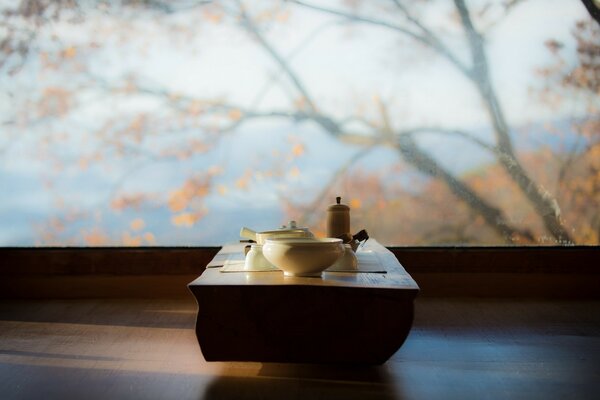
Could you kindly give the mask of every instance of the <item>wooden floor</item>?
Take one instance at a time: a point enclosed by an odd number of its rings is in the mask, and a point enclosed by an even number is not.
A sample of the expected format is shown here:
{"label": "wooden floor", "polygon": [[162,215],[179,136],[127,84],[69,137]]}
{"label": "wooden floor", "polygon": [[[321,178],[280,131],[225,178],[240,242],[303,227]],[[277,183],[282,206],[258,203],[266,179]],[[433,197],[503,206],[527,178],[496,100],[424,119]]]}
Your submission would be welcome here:
{"label": "wooden floor", "polygon": [[[347,367],[245,363],[208,363],[204,361],[194,335],[195,303],[191,301],[155,300],[5,301],[0,302],[0,399],[203,399],[379,399],[571,399],[600,399],[600,302],[560,302],[422,298],[417,300],[415,325],[404,346],[385,365],[378,367]],[[331,332],[332,340],[345,332]]]}

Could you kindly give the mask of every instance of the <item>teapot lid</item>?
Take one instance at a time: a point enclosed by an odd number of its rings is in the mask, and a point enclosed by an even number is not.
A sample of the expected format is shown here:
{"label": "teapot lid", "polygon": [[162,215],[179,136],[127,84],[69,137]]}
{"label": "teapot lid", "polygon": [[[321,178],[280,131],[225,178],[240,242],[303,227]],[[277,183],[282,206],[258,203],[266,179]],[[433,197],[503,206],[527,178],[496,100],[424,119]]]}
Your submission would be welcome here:
{"label": "teapot lid", "polygon": [[297,224],[297,222],[293,220],[290,220],[287,226],[285,225],[281,225],[283,226],[279,229],[298,229]]}
{"label": "teapot lid", "polygon": [[292,232],[290,233],[299,232],[309,232],[309,229],[305,227],[297,227],[297,222],[293,220],[288,222],[288,225],[282,225],[281,227],[274,230],[259,232],[261,234],[272,234],[287,233]]}
{"label": "teapot lid", "polygon": [[344,204],[341,204],[341,197],[339,196],[337,197],[336,198],[336,204],[331,205],[328,207],[328,211],[349,211],[350,209],[350,207]]}

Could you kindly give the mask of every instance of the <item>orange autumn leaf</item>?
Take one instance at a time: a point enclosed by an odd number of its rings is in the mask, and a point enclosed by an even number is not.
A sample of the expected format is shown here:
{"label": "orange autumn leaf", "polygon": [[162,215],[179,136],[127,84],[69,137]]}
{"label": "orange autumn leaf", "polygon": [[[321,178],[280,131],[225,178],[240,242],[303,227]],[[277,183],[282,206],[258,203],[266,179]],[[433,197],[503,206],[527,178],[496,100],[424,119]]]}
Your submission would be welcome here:
{"label": "orange autumn leaf", "polygon": [[100,246],[105,245],[109,243],[109,239],[107,235],[96,229],[95,229],[90,232],[83,233],[83,239],[85,244],[91,246]]}
{"label": "orange autumn leaf", "polygon": [[78,163],[79,169],[83,171],[87,169],[89,165],[89,159],[86,157],[81,157],[80,159],[79,157]]}
{"label": "orange autumn leaf", "polygon": [[146,196],[142,194],[133,194],[129,195],[124,195],[118,198],[114,199],[111,203],[111,208],[118,210],[122,210],[126,208],[131,208],[138,209],[146,199]]}
{"label": "orange autumn leaf", "polygon": [[297,143],[293,146],[292,150],[292,154],[297,157],[301,156],[304,153],[305,149],[302,143]]}
{"label": "orange autumn leaf", "polygon": [[76,48],[72,46],[69,47],[65,49],[64,50],[62,54],[64,58],[72,58],[76,56],[77,52]]}
{"label": "orange autumn leaf", "polygon": [[143,130],[146,120],[146,115],[144,114],[139,114],[141,115],[136,116],[130,124],[129,129],[134,132],[140,132]]}
{"label": "orange autumn leaf", "polygon": [[284,10],[286,11],[281,12],[276,15],[276,20],[279,22],[286,22],[288,21],[290,16],[290,12],[288,10]]}
{"label": "orange autumn leaf", "polygon": [[213,23],[218,23],[222,20],[223,16],[223,14],[219,12],[215,12],[207,10],[206,9],[203,13],[203,17],[207,20]]}
{"label": "orange autumn leaf", "polygon": [[208,175],[217,175],[222,174],[224,170],[222,166],[218,165],[213,165],[209,167],[207,171]]}
{"label": "orange autumn leaf", "polygon": [[236,186],[241,189],[246,189],[248,186],[248,178],[244,177],[237,179],[236,182]]}
{"label": "orange autumn leaf", "polygon": [[130,228],[135,231],[143,229],[145,225],[145,221],[143,219],[139,218],[135,219],[130,223]]}
{"label": "orange autumn leaf", "polygon": [[51,86],[44,89],[43,93],[38,105],[38,109],[40,116],[61,116],[66,114],[70,110],[72,93],[64,88]]}
{"label": "orange autumn leaf", "polygon": [[209,192],[208,187],[206,186],[201,186],[197,188],[195,195],[201,197],[206,196]]}
{"label": "orange autumn leaf", "polygon": [[171,221],[174,225],[179,226],[183,226],[190,227],[194,225],[201,217],[203,215],[196,213],[181,213],[177,215],[176,215],[171,218]]}
{"label": "orange autumn leaf", "polygon": [[196,177],[186,180],[182,187],[169,193],[168,206],[172,212],[177,212],[182,211],[189,206],[190,203],[195,199],[203,197],[209,194],[210,186],[210,177],[203,176],[199,177]]}
{"label": "orange autumn leaf", "polygon": [[240,189],[246,189],[249,185],[250,180],[252,176],[252,171],[248,170],[246,170],[243,176],[236,180],[236,186]]}
{"label": "orange autumn leaf", "polygon": [[362,202],[360,199],[354,198],[352,200],[351,198],[350,205],[349,203],[350,208],[357,208],[357,209],[362,207]]}
{"label": "orange autumn leaf", "polygon": [[303,96],[300,97],[294,100],[294,106],[298,109],[302,109],[306,107],[307,103],[306,98]]}
{"label": "orange autumn leaf", "polygon": [[155,244],[156,242],[155,235],[150,232],[146,232],[145,234],[144,232],[143,238],[147,243],[151,244]]}
{"label": "orange autumn leaf", "polygon": [[319,229],[313,229],[313,234],[314,232],[315,237],[319,238],[323,238],[326,237],[327,234],[325,230]]}
{"label": "orange autumn leaf", "polygon": [[203,142],[199,140],[195,139],[191,140],[190,140],[188,144],[188,148],[191,152],[196,153],[204,153],[208,151],[209,147]]}
{"label": "orange autumn leaf", "polygon": [[182,190],[176,190],[170,194],[168,202],[169,207],[173,212],[177,212],[181,211],[187,207],[189,200],[184,191]]}
{"label": "orange autumn leaf", "polygon": [[128,246],[140,246],[142,243],[142,238],[139,236],[131,236],[129,232],[125,232],[122,236],[122,241],[123,245]]}
{"label": "orange autumn leaf", "polygon": [[228,191],[227,187],[224,185],[219,185],[217,188],[218,193],[223,196],[224,195],[226,195]]}
{"label": "orange autumn leaf", "polygon": [[187,198],[191,200],[194,197],[201,197],[206,196],[209,192],[209,185],[210,181],[206,178],[191,178],[186,181],[182,189]]}
{"label": "orange autumn leaf", "polygon": [[228,115],[230,119],[235,121],[239,120],[242,116],[242,112],[238,109],[233,109],[228,112]]}
{"label": "orange autumn leaf", "polygon": [[189,104],[188,108],[188,112],[192,115],[196,116],[202,113],[204,108],[204,103],[198,100],[194,100]]}

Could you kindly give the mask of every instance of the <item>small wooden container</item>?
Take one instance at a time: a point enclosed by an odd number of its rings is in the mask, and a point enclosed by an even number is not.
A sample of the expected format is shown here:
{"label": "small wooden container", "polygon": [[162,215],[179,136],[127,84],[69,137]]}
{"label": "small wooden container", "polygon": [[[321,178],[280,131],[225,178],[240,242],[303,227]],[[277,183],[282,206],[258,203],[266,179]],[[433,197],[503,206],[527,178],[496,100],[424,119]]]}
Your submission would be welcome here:
{"label": "small wooden container", "polygon": [[336,197],[336,203],[328,207],[327,212],[327,237],[334,238],[342,238],[346,244],[352,239],[352,236],[350,232],[350,209],[347,205],[341,204],[341,197]]}

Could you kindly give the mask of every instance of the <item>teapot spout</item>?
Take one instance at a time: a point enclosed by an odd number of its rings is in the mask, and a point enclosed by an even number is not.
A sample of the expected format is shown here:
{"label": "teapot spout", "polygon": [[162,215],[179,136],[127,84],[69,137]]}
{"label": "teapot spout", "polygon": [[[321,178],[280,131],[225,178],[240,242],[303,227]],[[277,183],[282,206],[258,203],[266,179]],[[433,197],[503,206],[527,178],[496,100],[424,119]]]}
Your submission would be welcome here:
{"label": "teapot spout", "polygon": [[356,233],[356,234],[352,235],[352,239],[350,243],[352,249],[356,252],[358,248],[364,246],[364,245],[367,241],[369,239],[369,235],[365,229],[363,229]]}
{"label": "teapot spout", "polygon": [[369,236],[366,230],[364,229],[362,229],[354,235],[352,237],[353,240],[360,242],[366,242],[369,238]]}
{"label": "teapot spout", "polygon": [[242,227],[240,231],[240,237],[253,240],[253,241],[257,241],[257,232],[251,229],[246,227]]}

